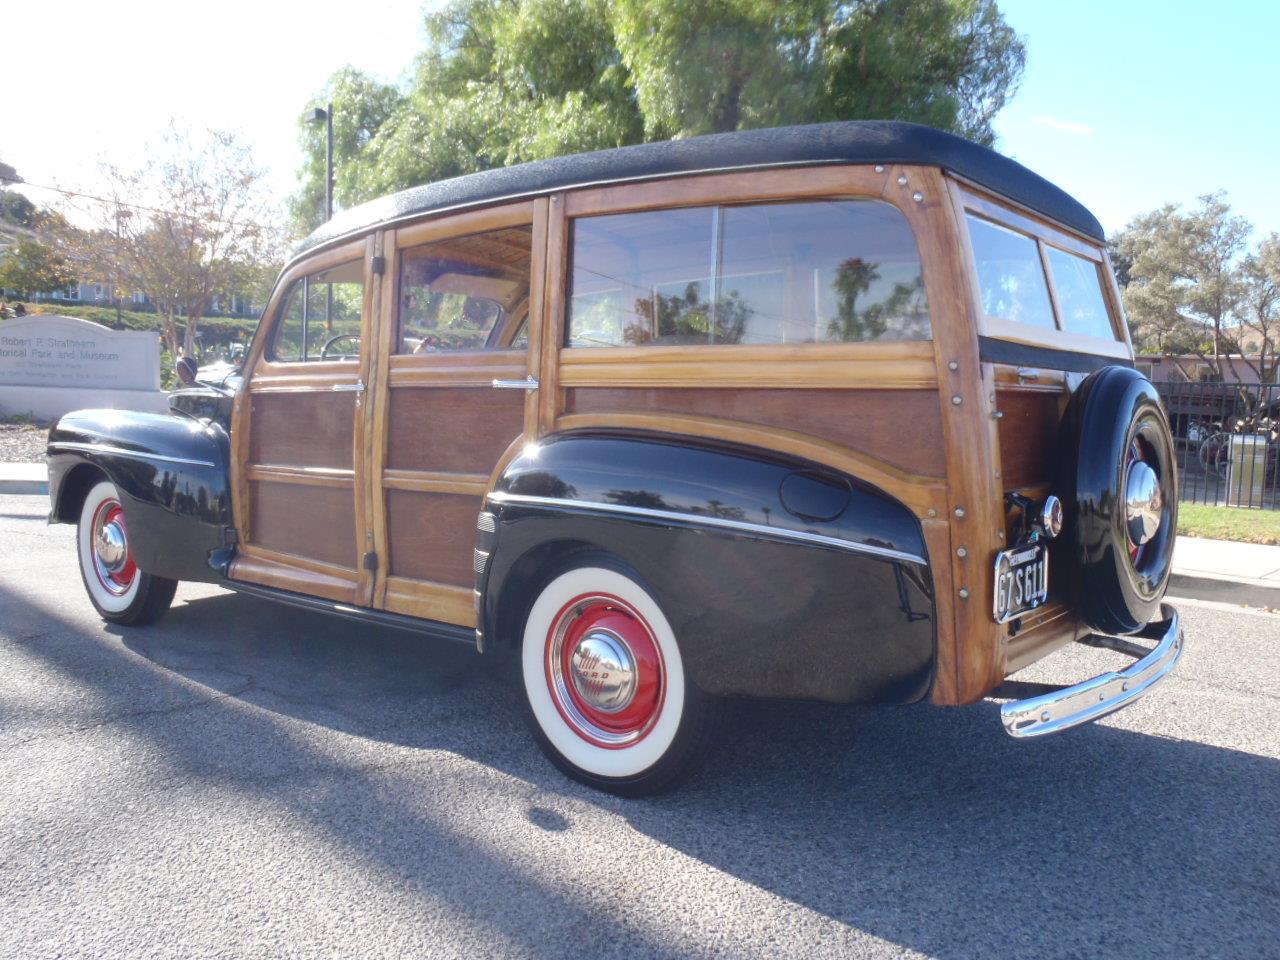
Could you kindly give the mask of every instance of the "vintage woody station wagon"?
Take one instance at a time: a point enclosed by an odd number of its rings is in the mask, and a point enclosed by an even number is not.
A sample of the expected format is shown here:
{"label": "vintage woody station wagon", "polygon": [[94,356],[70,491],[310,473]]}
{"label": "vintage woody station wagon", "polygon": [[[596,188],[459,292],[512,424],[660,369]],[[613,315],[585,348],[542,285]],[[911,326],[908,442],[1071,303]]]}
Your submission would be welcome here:
{"label": "vintage woody station wagon", "polygon": [[537,741],[565,772],[603,789],[636,794],[672,784],[715,735],[716,704],[725,696],[961,705],[1010,688],[1005,677],[1070,641],[1106,646],[1136,658],[1130,667],[1002,705],[1004,729],[1025,739],[1093,720],[1133,701],[1174,668],[1183,648],[1177,613],[1164,603],[1177,506],[1170,434],[1153,387],[1136,372],[1100,225],[1079,203],[1021,166],[984,148],[922,126],[866,122],[743,132],[573,156],[433,183],[347,211],[308,239],[280,277],[239,377],[174,394],[172,416],[86,411],[66,416],[49,435],[52,520],[78,524],[82,578],[99,613],[117,623],[149,623],[169,606],[177,580],[201,580],[370,623],[391,624],[515,658]]}

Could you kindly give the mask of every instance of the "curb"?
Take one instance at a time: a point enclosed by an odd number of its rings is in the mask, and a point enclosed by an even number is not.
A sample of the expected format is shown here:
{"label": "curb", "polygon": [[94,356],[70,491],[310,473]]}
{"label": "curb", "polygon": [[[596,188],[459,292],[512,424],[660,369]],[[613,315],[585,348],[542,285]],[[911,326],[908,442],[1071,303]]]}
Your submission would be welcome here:
{"label": "curb", "polygon": [[0,495],[48,495],[47,481],[0,479]]}
{"label": "curb", "polygon": [[1224,578],[1201,574],[1179,573],[1175,571],[1171,574],[1167,593],[1176,597],[1181,596],[1193,599],[1275,609],[1280,609],[1280,581]]}

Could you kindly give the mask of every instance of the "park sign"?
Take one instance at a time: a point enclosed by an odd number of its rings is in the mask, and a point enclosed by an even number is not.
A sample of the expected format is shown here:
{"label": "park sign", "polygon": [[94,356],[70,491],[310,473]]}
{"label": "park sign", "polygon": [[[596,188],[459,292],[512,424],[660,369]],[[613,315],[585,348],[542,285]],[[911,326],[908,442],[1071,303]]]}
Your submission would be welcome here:
{"label": "park sign", "polygon": [[26,413],[40,419],[54,419],[71,410],[92,407],[153,411],[167,411],[167,399],[160,387],[160,348],[157,333],[136,331],[115,331],[95,323],[67,316],[36,314],[0,323],[0,417]]}

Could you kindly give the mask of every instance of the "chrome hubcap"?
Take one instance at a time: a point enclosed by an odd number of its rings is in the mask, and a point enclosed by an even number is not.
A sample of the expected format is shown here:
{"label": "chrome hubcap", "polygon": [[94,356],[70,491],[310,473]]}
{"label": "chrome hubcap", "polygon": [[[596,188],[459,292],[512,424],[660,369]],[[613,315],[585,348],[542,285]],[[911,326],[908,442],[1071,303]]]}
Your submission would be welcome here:
{"label": "chrome hubcap", "polygon": [[584,636],[573,651],[571,659],[571,676],[573,685],[580,698],[595,709],[610,715],[624,710],[634,698],[636,686],[636,667],[634,658],[625,641],[609,632],[596,630]]}
{"label": "chrome hubcap", "polygon": [[1152,539],[1160,528],[1162,509],[1162,494],[1157,473],[1143,460],[1135,460],[1130,465],[1125,486],[1125,504],[1127,533],[1130,540],[1135,546],[1142,546]]}
{"label": "chrome hubcap", "polygon": [[118,522],[110,521],[100,526],[95,538],[95,551],[102,566],[110,573],[119,573],[124,567],[128,557],[125,535]]}

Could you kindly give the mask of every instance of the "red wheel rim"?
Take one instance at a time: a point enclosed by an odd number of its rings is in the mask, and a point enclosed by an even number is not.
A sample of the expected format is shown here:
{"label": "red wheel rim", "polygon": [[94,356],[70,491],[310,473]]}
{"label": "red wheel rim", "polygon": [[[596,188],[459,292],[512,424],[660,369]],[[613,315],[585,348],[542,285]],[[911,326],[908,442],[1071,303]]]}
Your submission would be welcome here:
{"label": "red wheel rim", "polygon": [[608,749],[626,748],[642,740],[652,729],[661,714],[665,695],[665,665],[657,638],[647,621],[632,605],[614,595],[584,594],[567,603],[555,617],[547,635],[545,661],[547,685],[558,712],[576,734],[591,744]]}
{"label": "red wheel rim", "polygon": [[106,591],[114,596],[123,596],[131,587],[137,575],[137,569],[129,543],[125,516],[119,501],[108,499],[100,503],[95,511],[92,524],[90,549],[92,553],[93,568],[99,582]]}

